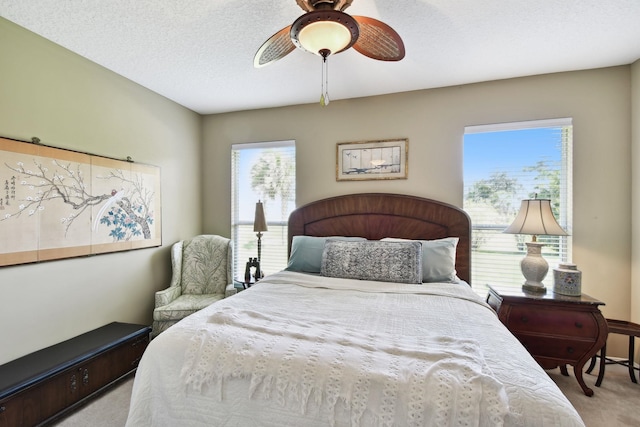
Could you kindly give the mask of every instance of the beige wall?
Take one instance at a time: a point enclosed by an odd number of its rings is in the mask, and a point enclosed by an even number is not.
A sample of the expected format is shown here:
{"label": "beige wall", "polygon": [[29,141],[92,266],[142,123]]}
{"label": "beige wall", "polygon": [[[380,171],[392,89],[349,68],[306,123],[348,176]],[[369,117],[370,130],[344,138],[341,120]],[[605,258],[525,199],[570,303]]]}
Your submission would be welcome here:
{"label": "beige wall", "polygon": [[632,202],[632,215],[633,221],[632,240],[633,244],[632,251],[632,275],[631,304],[631,313],[630,320],[636,323],[640,323],[640,219],[640,180],[640,59],[631,66],[632,80],[632,105],[631,109],[632,131],[632,194],[631,198]]}
{"label": "beige wall", "polygon": [[168,286],[170,270],[169,244],[201,231],[200,143],[201,139],[201,117],[190,111],[54,44],[0,18],[0,136],[24,140],[37,135],[45,144],[117,158],[131,157],[136,161],[161,166],[162,181],[163,247],[76,259],[0,268],[0,364],[113,321],[150,324],[155,291]]}
{"label": "beige wall", "polygon": [[[603,311],[608,317],[630,318],[631,201],[631,175],[630,66],[548,75],[334,102],[325,108],[309,105],[207,116],[204,121],[204,139],[203,156],[207,166],[204,171],[204,227],[207,232],[228,233],[230,221],[230,145],[235,143],[293,139],[297,142],[297,205],[330,196],[355,192],[398,192],[438,199],[460,206],[463,198],[462,177],[462,146],[464,126],[471,125],[563,117],[572,117],[574,125],[574,260],[583,272],[583,291],[606,302]],[[355,182],[335,182],[335,142],[409,137],[409,176],[407,180]]]}

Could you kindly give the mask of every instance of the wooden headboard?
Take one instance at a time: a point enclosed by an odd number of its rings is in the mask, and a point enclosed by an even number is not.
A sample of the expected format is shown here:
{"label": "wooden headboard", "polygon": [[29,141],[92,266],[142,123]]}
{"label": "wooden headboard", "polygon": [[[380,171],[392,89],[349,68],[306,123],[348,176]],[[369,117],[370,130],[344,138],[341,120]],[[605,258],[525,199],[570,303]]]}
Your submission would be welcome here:
{"label": "wooden headboard", "polygon": [[297,209],[290,215],[288,226],[289,251],[294,235],[306,235],[323,237],[330,236],[353,236],[364,237],[370,240],[378,240],[385,237],[428,240],[450,237],[459,237],[456,255],[456,269],[458,277],[470,284],[471,260],[471,226],[470,219],[464,211],[452,205],[424,198],[406,195],[377,193],[364,193],[339,196],[312,202]]}

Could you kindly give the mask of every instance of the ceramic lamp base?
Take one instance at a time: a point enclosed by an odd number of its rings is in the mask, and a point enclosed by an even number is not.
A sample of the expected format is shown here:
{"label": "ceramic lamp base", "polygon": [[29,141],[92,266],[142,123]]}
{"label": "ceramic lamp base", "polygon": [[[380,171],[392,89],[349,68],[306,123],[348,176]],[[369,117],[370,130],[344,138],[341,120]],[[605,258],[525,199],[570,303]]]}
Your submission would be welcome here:
{"label": "ceramic lamp base", "polygon": [[541,294],[546,294],[547,290],[545,286],[543,285],[540,286],[536,285],[530,285],[526,283],[522,285],[522,290],[525,292],[530,293]]}
{"label": "ceramic lamp base", "polygon": [[549,268],[547,261],[542,257],[541,253],[542,243],[534,242],[527,242],[527,255],[521,262],[521,267],[522,273],[525,278],[525,282],[522,287],[523,291],[542,294],[546,293],[546,289],[542,282],[546,276]]}

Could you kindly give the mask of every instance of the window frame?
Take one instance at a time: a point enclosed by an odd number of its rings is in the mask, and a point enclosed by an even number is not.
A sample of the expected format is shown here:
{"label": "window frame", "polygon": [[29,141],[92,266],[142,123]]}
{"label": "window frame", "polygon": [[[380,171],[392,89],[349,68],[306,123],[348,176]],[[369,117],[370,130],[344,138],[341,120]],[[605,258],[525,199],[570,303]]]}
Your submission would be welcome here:
{"label": "window frame", "polygon": [[[290,157],[293,161],[293,181],[292,198],[288,203],[288,214],[295,208],[296,188],[296,140],[282,140],[278,141],[252,142],[232,144],[231,149],[231,215],[230,234],[233,241],[234,252],[233,275],[236,280],[243,280],[246,262],[249,256],[257,258],[257,233],[253,232],[253,227],[255,204],[260,199],[264,204],[268,231],[262,233],[261,243],[261,270],[266,274],[273,273],[285,267],[287,262],[286,254],[287,250],[287,230],[288,216],[279,220],[273,220],[274,214],[269,214],[269,210],[276,204],[273,200],[265,200],[260,196],[250,203],[251,208],[241,208],[241,199],[248,197],[241,190],[240,180],[246,179],[248,175],[239,174],[241,152],[249,150],[261,150],[265,152],[275,149],[292,149],[293,153]],[[252,240],[248,239],[247,233],[252,236]],[[245,227],[242,231],[240,227]]]}
{"label": "window frame", "polygon": [[[543,252],[543,256],[548,260],[550,270],[555,267],[554,262],[570,263],[572,258],[572,246],[573,206],[572,196],[573,168],[573,120],[569,118],[549,119],[466,126],[464,130],[463,147],[467,144],[466,135],[482,133],[501,132],[540,129],[559,129],[561,146],[559,147],[560,165],[556,170],[560,171],[559,188],[559,201],[560,207],[557,219],[559,223],[570,236],[559,237],[558,256],[549,260],[548,255]],[[496,274],[492,272],[491,276],[498,277],[490,283],[479,278],[483,275],[478,273],[487,262],[478,261],[479,256],[472,244],[472,283],[475,290],[481,293],[486,293],[486,284],[494,284],[504,286],[520,287],[524,281],[520,271],[517,281],[513,277],[513,273],[500,277],[500,273]],[[476,225],[473,214],[468,212],[472,220],[472,235],[479,231],[484,227],[488,230],[493,227],[492,233],[498,232],[509,224],[484,224]],[[468,209],[468,193],[471,183],[467,182],[466,162],[469,160],[463,155],[463,173],[464,189],[463,206]],[[552,275],[548,273],[544,281],[549,288],[552,283]],[[526,254],[526,249],[523,244],[521,249],[518,253],[523,258]],[[496,267],[492,271],[500,271],[500,267]],[[525,236],[526,241],[530,240],[530,236]],[[483,276],[487,277],[486,271]],[[518,202],[517,207],[521,206]]]}

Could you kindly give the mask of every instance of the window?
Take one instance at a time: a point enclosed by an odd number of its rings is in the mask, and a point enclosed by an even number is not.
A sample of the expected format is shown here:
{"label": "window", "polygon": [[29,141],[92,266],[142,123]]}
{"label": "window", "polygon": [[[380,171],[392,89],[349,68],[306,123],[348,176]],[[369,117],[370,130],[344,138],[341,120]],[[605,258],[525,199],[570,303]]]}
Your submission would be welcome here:
{"label": "window", "polygon": [[245,266],[249,258],[257,257],[257,237],[253,229],[256,202],[263,201],[268,230],[262,234],[261,269],[266,274],[277,272],[285,268],[288,260],[287,255],[288,236],[287,223],[289,215],[295,208],[295,141],[279,141],[274,142],[236,144],[232,145],[232,236],[234,248],[234,277],[243,279]]}
{"label": "window", "polygon": [[[464,208],[472,219],[472,285],[478,291],[486,292],[486,284],[520,287],[524,281],[520,267],[520,261],[526,254],[526,241],[530,241],[531,236],[505,234],[501,232],[514,220],[523,199],[534,198],[550,199],[554,214],[562,228],[570,234],[572,229],[572,128],[571,119],[554,119],[537,121],[465,127],[464,141]],[[571,262],[571,237],[538,236],[538,241],[545,243],[542,254],[549,264],[550,270],[561,262]],[[544,281],[548,283],[552,275],[548,273]]]}

